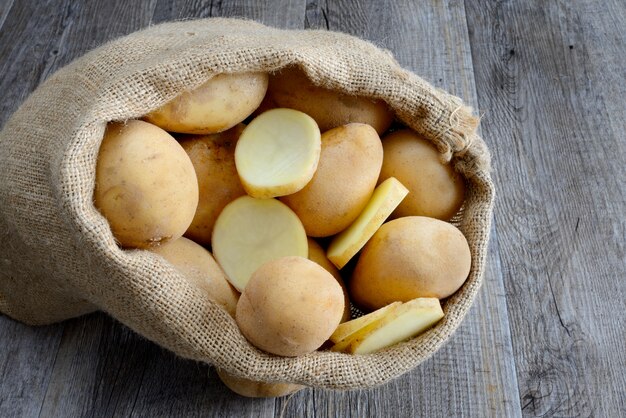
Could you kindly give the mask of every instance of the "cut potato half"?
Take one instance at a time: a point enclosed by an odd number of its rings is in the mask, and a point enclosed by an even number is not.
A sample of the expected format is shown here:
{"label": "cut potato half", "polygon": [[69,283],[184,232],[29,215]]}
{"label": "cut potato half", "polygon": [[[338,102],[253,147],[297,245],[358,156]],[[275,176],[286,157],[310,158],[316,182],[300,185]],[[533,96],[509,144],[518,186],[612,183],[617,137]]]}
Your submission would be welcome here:
{"label": "cut potato half", "polygon": [[268,198],[292,194],[302,189],[312,178],[317,168],[321,150],[321,134],[316,122],[307,114],[291,109],[273,109],[262,114],[256,118],[245,128],[238,141],[235,152],[235,164],[244,188],[249,195],[258,198]]}
{"label": "cut potato half", "polygon": [[416,336],[422,333],[437,323],[444,315],[439,300],[435,298],[417,298],[388,311],[387,315],[367,325],[332,347],[331,351],[339,351],[354,354],[369,354]]}
{"label": "cut potato half", "polygon": [[382,318],[386,315],[390,313],[390,311],[401,305],[401,302],[395,302],[375,311],[352,320],[340,324],[330,338],[329,338],[332,342],[337,343],[352,336],[356,332],[368,325]]}
{"label": "cut potato half", "polygon": [[306,234],[301,222],[292,210],[282,203],[274,199],[257,199],[247,196],[242,196],[226,206],[217,219],[214,228],[212,239],[213,254],[226,274],[229,281],[240,293],[244,289],[253,272],[265,262],[278,258],[288,256],[308,257],[308,246]]}
{"label": "cut potato half", "polygon": [[371,198],[361,213],[350,226],[334,238],[329,247],[327,253],[328,259],[339,268],[343,268],[354,255],[362,248],[400,203],[408,193],[408,189],[401,184],[396,178],[391,177],[379,185],[375,190]]}

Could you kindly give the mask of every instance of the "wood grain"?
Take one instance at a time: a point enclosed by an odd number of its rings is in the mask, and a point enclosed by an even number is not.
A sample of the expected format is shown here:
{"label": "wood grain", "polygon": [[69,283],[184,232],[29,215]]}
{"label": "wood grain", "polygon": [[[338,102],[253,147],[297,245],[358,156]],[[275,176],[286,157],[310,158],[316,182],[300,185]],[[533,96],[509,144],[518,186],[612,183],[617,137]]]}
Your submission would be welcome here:
{"label": "wood grain", "polygon": [[626,201],[625,143],[623,139],[624,107],[615,105],[614,100],[623,100],[625,75],[623,34],[624,2],[610,2],[602,9],[582,1],[562,2],[501,2],[481,5],[467,1],[467,10],[479,106],[485,113],[483,128],[495,158],[495,179],[501,192],[497,201],[495,219],[510,318],[522,410],[528,416],[624,416],[625,388],[624,315],[614,309],[623,305],[626,294],[626,258],[624,249]]}

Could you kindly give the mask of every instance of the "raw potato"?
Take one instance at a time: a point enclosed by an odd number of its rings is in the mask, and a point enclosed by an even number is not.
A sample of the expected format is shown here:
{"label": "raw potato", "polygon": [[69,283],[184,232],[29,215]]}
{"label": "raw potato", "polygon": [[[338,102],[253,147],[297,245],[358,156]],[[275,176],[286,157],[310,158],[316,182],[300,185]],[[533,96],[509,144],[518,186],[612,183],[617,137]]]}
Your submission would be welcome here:
{"label": "raw potato", "polygon": [[292,210],[277,200],[273,199],[257,199],[247,196],[242,196],[233,201],[224,208],[215,223],[212,240],[213,254],[225,272],[230,283],[241,292],[245,287],[253,272],[262,265],[271,260],[286,256],[308,257],[308,246],[306,234],[300,221]]}
{"label": "raw potato", "polygon": [[384,158],[380,178],[380,182],[390,177],[395,177],[409,189],[410,193],[393,213],[392,217],[419,216],[425,216],[445,220],[451,219],[458,211],[462,205],[465,197],[465,184],[461,175],[455,171],[450,163],[442,163],[440,154],[430,142],[410,129],[405,129],[388,134],[383,140]]}
{"label": "raw potato", "polygon": [[372,126],[380,135],[387,131],[393,120],[393,115],[386,104],[379,100],[374,100],[364,97],[349,95],[314,85],[298,67],[288,67],[270,76],[268,91],[262,107],[267,108],[274,104],[278,107],[290,108],[302,111],[314,118],[322,132],[350,123],[365,123]]}
{"label": "raw potato", "polygon": [[338,344],[340,341],[349,339],[356,332],[370,324],[384,317],[390,311],[401,305],[401,302],[395,302],[368,314],[362,316],[353,320],[340,324],[330,338],[331,341]]}
{"label": "raw potato", "polygon": [[171,132],[195,134],[203,134],[216,133],[229,129],[246,119],[260,104],[266,92],[268,84],[268,76],[264,73],[232,73],[216,75],[198,88],[183,93],[153,112],[145,116],[146,120]]}
{"label": "raw potato", "polygon": [[147,248],[175,240],[183,234],[192,221],[198,202],[198,184],[192,163],[183,149],[174,138],[162,129],[143,121],[131,120],[125,124],[112,123],[107,126],[99,152],[96,170],[96,185],[94,194],[95,206],[107,219],[115,237],[123,247]]}
{"label": "raw potato", "polygon": [[326,132],[322,135],[322,150],[317,170],[309,183],[297,193],[281,198],[281,200],[294,210],[301,220],[309,236],[322,237],[333,235],[347,228],[361,212],[371,197],[380,173],[383,157],[381,141],[374,129],[370,125],[354,123],[339,127]]}
{"label": "raw potato", "polygon": [[364,308],[372,310],[385,306],[395,301],[406,301],[421,297],[446,298],[459,289],[468,276],[471,265],[471,256],[469,246],[461,231],[447,222],[425,217],[405,217],[388,222],[380,228],[363,249],[350,282],[350,293],[353,301]]}
{"label": "raw potato", "polygon": [[177,240],[158,247],[152,248],[151,251],[160,255],[182,272],[185,277],[195,286],[204,291],[210,299],[222,306],[231,316],[235,316],[237,302],[240,294],[234,290],[227,280],[224,273],[212,256],[210,252],[191,240],[182,237]]}
{"label": "raw potato", "polygon": [[304,113],[289,109],[273,109],[257,117],[245,128],[238,141],[235,152],[236,167],[244,188],[249,195],[258,198],[268,198],[290,194],[299,191],[311,180],[318,166],[321,148],[320,132],[314,120]]}
{"label": "raw potato", "polygon": [[238,394],[245,397],[258,398],[279,397],[291,394],[305,388],[305,386],[296,384],[278,382],[272,383],[255,381],[234,376],[220,369],[216,369],[218,375],[220,379],[229,389]]}
{"label": "raw potato", "polygon": [[354,333],[345,340],[332,347],[331,351],[340,351],[353,354],[367,354],[375,352],[421,334],[439,321],[444,315],[439,300],[435,298],[417,298],[387,311],[383,317],[372,322]]}
{"label": "raw potato", "polygon": [[393,211],[407,195],[408,191],[396,178],[389,178],[377,187],[367,205],[358,217],[349,227],[334,238],[328,248],[327,255],[329,260],[339,268],[343,268],[348,262],[368,241],[376,232]]}
{"label": "raw potato", "polygon": [[284,257],[267,262],[254,272],[243,292],[237,306],[236,320],[243,335],[255,346],[270,353],[285,356],[297,356],[309,353],[320,347],[330,336],[340,322],[344,309],[344,293],[334,277],[319,265],[303,257]]}
{"label": "raw potato", "polygon": [[203,245],[210,245],[212,233],[215,221],[225,206],[239,196],[245,195],[245,191],[242,186],[235,166],[234,153],[237,140],[246,125],[240,124],[224,132],[200,136],[184,136],[179,139],[183,148],[189,156],[194,166],[199,186],[199,203],[191,225],[186,231],[185,236]]}
{"label": "raw potato", "polygon": [[308,238],[308,258],[321,266],[330,273],[332,274],[342,288],[344,295],[344,311],[341,322],[349,321],[351,317],[350,302],[347,289],[339,271],[326,256],[325,250],[312,238]]}

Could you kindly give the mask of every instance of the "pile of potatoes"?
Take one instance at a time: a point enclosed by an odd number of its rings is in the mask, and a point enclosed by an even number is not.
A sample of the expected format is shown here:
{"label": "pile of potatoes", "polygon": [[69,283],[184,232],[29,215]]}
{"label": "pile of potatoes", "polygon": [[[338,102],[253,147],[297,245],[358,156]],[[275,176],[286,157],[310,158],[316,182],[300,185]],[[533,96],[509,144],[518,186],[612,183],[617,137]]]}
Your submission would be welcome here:
{"label": "pile of potatoes", "polygon": [[[257,348],[279,356],[300,356],[322,348],[354,355],[371,353],[423,333],[444,316],[440,302],[461,288],[470,271],[471,257],[467,239],[449,221],[462,207],[465,194],[465,181],[423,136],[398,124],[384,102],[336,92],[314,85],[298,67],[288,67],[275,74],[251,73],[217,75],[196,89],[184,93],[141,119],[107,124],[96,167],[95,205],[107,220],[120,247],[151,250],[172,264],[195,286],[234,317],[243,335]],[[303,388],[293,384],[256,382],[232,376],[220,369],[217,374],[230,389],[244,396],[281,396]],[[351,320],[351,304],[369,314]]]}

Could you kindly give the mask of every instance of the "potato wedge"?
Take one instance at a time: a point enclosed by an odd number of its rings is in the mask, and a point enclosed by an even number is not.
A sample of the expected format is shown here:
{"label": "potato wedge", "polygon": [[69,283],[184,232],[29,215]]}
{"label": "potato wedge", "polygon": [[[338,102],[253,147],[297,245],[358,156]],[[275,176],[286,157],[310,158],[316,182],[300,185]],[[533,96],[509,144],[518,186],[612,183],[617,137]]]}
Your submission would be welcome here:
{"label": "potato wedge", "polygon": [[321,151],[321,134],[316,122],[308,115],[292,109],[273,109],[262,114],[253,120],[244,130],[239,138],[235,151],[235,164],[244,188],[249,195],[258,198],[268,198],[292,194],[302,189],[312,178],[317,168]]}
{"label": "potato wedge", "polygon": [[330,349],[334,351],[340,351],[353,354],[369,354],[416,336],[422,333],[437,323],[444,315],[439,300],[435,298],[417,298],[388,311],[388,314],[360,329],[345,340]]}
{"label": "potato wedge", "polygon": [[307,237],[301,222],[292,210],[282,203],[274,199],[255,199],[249,196],[241,196],[225,207],[215,222],[212,239],[213,254],[226,274],[229,281],[240,293],[244,289],[253,272],[267,261],[286,256],[295,256],[308,257]]}
{"label": "potato wedge", "polygon": [[370,200],[365,207],[363,211],[349,227],[335,237],[328,248],[327,255],[330,261],[341,270],[348,262],[367,242],[404,198],[408,194],[408,190],[396,179],[392,177],[386,180],[376,188]]}
{"label": "potato wedge", "polygon": [[403,303],[400,302],[395,302],[384,307],[355,319],[340,324],[330,338],[331,342],[337,343],[352,336],[356,332],[368,325],[382,318],[392,310],[395,309]]}

